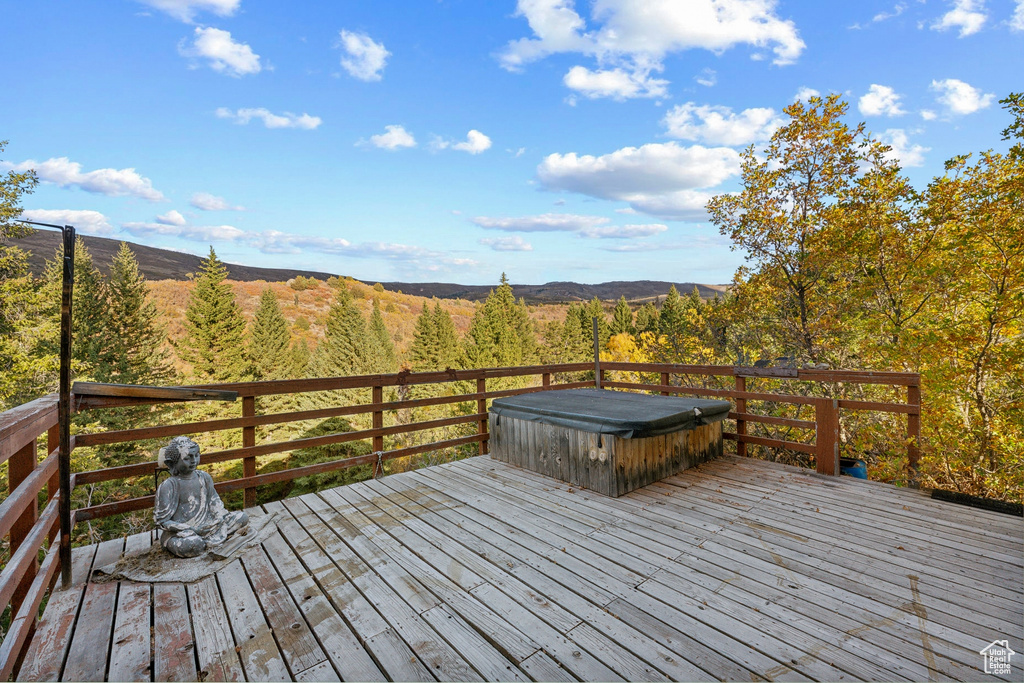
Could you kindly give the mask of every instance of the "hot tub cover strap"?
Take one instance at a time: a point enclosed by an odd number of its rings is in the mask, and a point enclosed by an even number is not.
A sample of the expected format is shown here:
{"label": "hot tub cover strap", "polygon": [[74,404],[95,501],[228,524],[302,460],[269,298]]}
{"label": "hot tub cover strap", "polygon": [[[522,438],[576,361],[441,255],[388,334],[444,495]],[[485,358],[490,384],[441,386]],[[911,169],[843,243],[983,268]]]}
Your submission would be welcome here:
{"label": "hot tub cover strap", "polygon": [[573,389],[537,392],[493,400],[490,411],[500,421],[500,416],[555,425],[600,434],[607,434],[624,438],[640,438],[662,435],[724,420],[732,406],[726,401],[652,395],[600,389]]}

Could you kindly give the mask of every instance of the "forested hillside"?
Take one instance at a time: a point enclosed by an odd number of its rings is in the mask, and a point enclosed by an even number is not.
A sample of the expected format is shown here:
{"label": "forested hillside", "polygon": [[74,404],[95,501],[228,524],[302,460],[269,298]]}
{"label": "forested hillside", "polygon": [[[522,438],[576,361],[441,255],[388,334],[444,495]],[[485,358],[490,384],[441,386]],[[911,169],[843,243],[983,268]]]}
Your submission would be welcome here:
{"label": "forested hillside", "polygon": [[[1008,154],[985,152],[957,156],[924,188],[913,188],[885,147],[858,126],[843,123],[848,106],[837,96],[795,103],[785,110],[788,120],[763,149],[748,148],[743,157],[742,192],[717,196],[707,207],[713,223],[748,258],[727,293],[710,299],[672,287],[660,303],[601,302],[535,307],[516,297],[504,276],[483,302],[426,299],[343,278],[296,278],[287,283],[231,282],[212,248],[191,282],[144,282],[131,249],[122,245],[103,276],[82,244],[76,258],[74,371],[78,379],[127,383],[197,383],[339,375],[579,361],[592,358],[591,319],[597,316],[604,359],[719,364],[782,358],[789,364],[919,372],[923,375],[924,403],[921,477],[923,485],[1018,501],[1024,489],[1024,339],[1020,333],[1024,314],[1024,98],[1015,94],[1002,101],[1012,118],[1003,135],[1015,143]],[[39,279],[29,274],[23,253],[8,243],[23,229],[14,222],[21,198],[35,186],[33,174],[10,172],[2,181],[0,212],[0,407],[10,407],[55,389],[59,272],[54,259]],[[905,483],[906,433],[902,417],[845,416],[841,436],[843,454],[867,458],[872,478]],[[75,429],[97,429],[212,416],[223,407],[181,407],[81,421]],[[151,457],[157,443],[126,450],[79,449],[75,454],[79,468],[110,466]],[[288,454],[293,464],[366,451],[364,443]],[[354,428],[348,421],[336,418],[317,424],[295,423],[295,434],[312,435]],[[369,475],[360,470],[261,494],[282,495]],[[311,406],[367,399],[352,392],[295,399]],[[231,445],[238,436],[233,431],[204,436],[204,447]],[[836,397],[877,398],[837,384],[824,389]],[[130,491],[91,489],[92,502],[128,495]],[[802,417],[794,406],[763,406],[783,417]],[[803,456],[761,450],[758,455],[800,462]],[[268,400],[261,410],[285,409],[288,398]],[[416,415],[442,415],[442,407],[424,408]],[[289,464],[267,459],[263,471]]]}

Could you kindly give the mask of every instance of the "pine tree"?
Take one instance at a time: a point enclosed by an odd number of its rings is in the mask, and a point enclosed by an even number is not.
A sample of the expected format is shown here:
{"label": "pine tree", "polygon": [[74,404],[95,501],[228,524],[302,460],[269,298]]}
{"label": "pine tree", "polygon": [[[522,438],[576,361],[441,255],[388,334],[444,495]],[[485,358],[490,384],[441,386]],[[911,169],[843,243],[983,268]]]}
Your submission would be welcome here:
{"label": "pine tree", "polygon": [[613,335],[623,333],[633,335],[637,332],[634,323],[633,314],[624,296],[621,296],[613,312],[613,318],[611,326],[611,331]]}
{"label": "pine tree", "polygon": [[397,355],[393,342],[384,322],[377,300],[374,299],[367,340],[367,372],[383,374],[389,374],[397,371]]}
{"label": "pine tree", "polygon": [[671,339],[674,337],[682,334],[685,322],[684,305],[682,299],[674,285],[672,285],[668,294],[662,305],[659,315],[659,333]]}
{"label": "pine tree", "polygon": [[648,302],[639,308],[636,315],[636,334],[638,336],[646,332],[657,334],[659,327],[659,311],[653,302]]}
{"label": "pine tree", "polygon": [[368,371],[367,354],[367,330],[365,321],[354,304],[350,293],[346,287],[342,286],[328,312],[325,337],[317,347],[310,360],[310,369],[314,377],[332,377],[364,374]]}
{"label": "pine tree", "polygon": [[288,350],[287,363],[288,371],[287,378],[294,379],[304,378],[308,376],[308,367],[310,362],[311,354],[308,343],[303,339],[297,339],[293,341]]}
{"label": "pine tree", "polygon": [[289,354],[290,333],[287,322],[282,313],[277,299],[271,288],[267,287],[263,292],[253,320],[249,341],[249,354],[252,376],[258,380],[266,380],[283,379],[291,373]]}
{"label": "pine tree", "polygon": [[123,241],[111,262],[108,285],[109,301],[109,314],[114,345],[113,356],[109,370],[103,381],[124,384],[159,384],[169,379],[173,373],[166,353],[162,347],[165,333],[158,321],[158,314],[155,304],[149,299],[145,279],[141,273],[135,255]]}
{"label": "pine tree", "polygon": [[537,345],[535,333],[523,300],[516,302],[507,278],[503,272],[500,287],[490,292],[483,305],[477,309],[471,322],[464,345],[467,361],[471,367],[507,367],[531,364],[537,357]]}
{"label": "pine tree", "polygon": [[240,308],[235,300],[231,287],[225,283],[227,270],[211,247],[209,256],[202,261],[199,274],[194,278],[195,286],[186,310],[186,335],[177,346],[178,352],[182,359],[191,364],[193,376],[202,381],[225,382],[241,379],[246,371],[245,348],[245,321]]}
{"label": "pine tree", "polygon": [[[72,339],[71,354],[74,375],[101,381],[109,381],[116,354],[116,337],[112,324],[108,302],[107,282],[95,265],[92,256],[79,236],[75,243],[74,266],[74,282],[72,302]],[[62,244],[57,249],[53,259],[46,262],[42,293],[45,299],[45,305],[53,330],[59,329],[62,290],[64,249]],[[48,354],[56,355],[59,351],[59,336],[52,336],[45,344]]]}
{"label": "pine tree", "polygon": [[437,333],[434,314],[425,302],[423,308],[416,322],[413,334],[413,340],[410,348],[409,355],[413,370],[423,371],[436,369],[437,343]]}
{"label": "pine tree", "polygon": [[[45,313],[42,301],[28,268],[27,256],[24,251],[7,243],[10,238],[20,237],[30,232],[29,228],[13,222],[23,212],[20,204],[21,196],[32,193],[38,181],[34,173],[9,171],[6,175],[0,175],[0,411],[55,389],[58,365],[56,355],[48,352],[43,342],[58,333]],[[6,145],[6,141],[0,141],[0,154]]]}
{"label": "pine tree", "polygon": [[584,327],[585,327],[587,338],[590,342],[591,349],[593,344],[593,319],[596,318],[598,322],[598,335],[600,347],[605,348],[611,335],[611,328],[609,324],[601,301],[595,296],[587,305],[584,310],[586,318]]}
{"label": "pine tree", "polygon": [[450,315],[441,305],[439,301],[435,301],[435,305],[432,316],[436,337],[436,350],[434,367],[440,371],[448,368],[459,369],[464,366],[464,358],[455,326]]}

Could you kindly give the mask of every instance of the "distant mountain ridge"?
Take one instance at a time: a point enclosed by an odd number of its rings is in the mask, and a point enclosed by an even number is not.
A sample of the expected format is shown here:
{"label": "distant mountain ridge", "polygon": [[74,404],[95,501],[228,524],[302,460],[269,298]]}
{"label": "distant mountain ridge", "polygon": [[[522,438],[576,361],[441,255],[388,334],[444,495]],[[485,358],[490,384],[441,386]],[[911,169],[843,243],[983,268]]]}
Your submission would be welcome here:
{"label": "distant mountain ridge", "polygon": [[[616,281],[590,285],[571,282],[551,282],[539,285],[512,285],[515,296],[529,303],[558,303],[589,300],[595,297],[603,301],[616,300],[624,295],[628,301],[641,302],[665,297],[673,283],[681,294],[689,294],[696,287],[702,298],[711,298],[726,291],[729,286],[692,283],[640,280],[636,281]],[[139,262],[140,270],[148,280],[185,280],[200,268],[201,258],[194,255],[128,242]],[[419,296],[452,299],[483,300],[497,285],[464,285],[452,283],[424,283],[380,282],[385,289]],[[225,263],[230,280],[284,282],[300,276],[325,280],[335,274],[317,271],[267,268]],[[29,252],[29,268],[37,275],[43,272],[45,261],[52,258],[60,243],[60,233],[47,231],[35,231],[29,235],[12,243]],[[92,236],[81,236],[101,271],[106,272],[112,257],[118,250],[121,240]]]}

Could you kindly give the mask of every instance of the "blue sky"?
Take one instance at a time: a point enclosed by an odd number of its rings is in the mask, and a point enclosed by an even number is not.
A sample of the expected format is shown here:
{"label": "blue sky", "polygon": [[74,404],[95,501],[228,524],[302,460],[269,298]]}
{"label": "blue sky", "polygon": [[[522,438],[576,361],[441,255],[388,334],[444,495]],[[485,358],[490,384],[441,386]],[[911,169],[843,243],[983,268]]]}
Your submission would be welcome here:
{"label": "blue sky", "polygon": [[0,170],[34,168],[43,182],[23,203],[29,219],[75,224],[82,232],[200,254],[212,244],[223,260],[253,265],[312,269],[375,280],[496,283],[503,270],[516,283],[657,279],[725,284],[743,259],[702,213],[707,197],[738,189],[738,151],[766,140],[796,97],[839,92],[850,102],[849,123],[862,122],[893,146],[913,182],[922,189],[952,155],[1008,147],[999,134],[1009,121],[997,100],[1024,87],[1024,0],[895,0],[850,2],[735,0],[392,0],[281,3],[268,0],[44,0],[33,2],[3,0],[1,139],[9,139]]}

